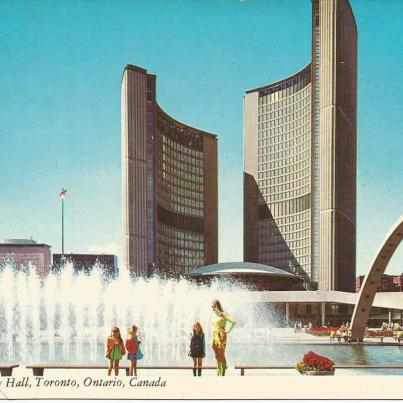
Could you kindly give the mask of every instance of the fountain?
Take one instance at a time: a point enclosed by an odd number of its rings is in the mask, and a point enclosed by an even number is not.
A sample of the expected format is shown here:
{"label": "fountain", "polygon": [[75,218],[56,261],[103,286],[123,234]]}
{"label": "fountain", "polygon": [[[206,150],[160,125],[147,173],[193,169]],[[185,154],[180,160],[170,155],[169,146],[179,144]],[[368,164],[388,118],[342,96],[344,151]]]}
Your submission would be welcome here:
{"label": "fountain", "polygon": [[217,280],[210,285],[201,286],[184,279],[177,280],[158,277],[131,279],[128,272],[123,271],[117,279],[106,276],[100,267],[94,267],[89,274],[83,272],[75,273],[71,263],[67,263],[58,273],[50,273],[45,279],[38,279],[33,266],[23,270],[17,270],[8,264],[0,270],[0,362],[5,363],[17,362],[23,364],[35,363],[98,364],[105,363],[105,341],[113,325],[121,328],[122,338],[126,338],[126,329],[133,324],[138,325],[145,364],[190,364],[187,355],[192,327],[195,321],[200,321],[206,334],[207,350],[206,364],[214,364],[214,354],[209,346],[210,326],[213,318],[210,306],[211,299],[219,298],[224,308],[238,324],[229,337],[228,356],[232,362],[249,362],[253,356],[259,357],[259,352],[254,348],[255,344],[272,345],[275,340],[270,328],[277,325],[283,320],[275,311],[266,305],[253,304],[249,290],[245,286],[225,280]]}
{"label": "fountain", "polygon": [[[101,267],[94,267],[90,273],[75,273],[71,263],[67,263],[58,273],[51,273],[45,278],[38,278],[33,267],[18,271],[8,264],[0,268],[0,363],[35,364],[108,364],[105,355],[105,341],[113,326],[118,326],[125,340],[128,326],[135,324],[139,329],[139,337],[144,354],[143,365],[191,365],[191,360],[187,355],[193,323],[197,321],[201,322],[206,336],[206,365],[214,365],[215,361],[213,352],[209,344],[213,314],[210,307],[211,299],[218,298],[227,312],[238,323],[228,339],[227,358],[230,366],[236,364],[279,365],[294,365],[309,349],[331,358],[338,364],[400,364],[402,350],[400,346],[372,346],[323,344],[314,346],[301,343],[291,343],[276,338],[277,332],[272,329],[284,325],[284,319],[270,304],[254,302],[251,292],[241,284],[224,280],[216,280],[210,285],[198,285],[186,279],[175,280],[158,277],[131,279],[128,272],[123,271],[118,278],[107,277]],[[365,370],[350,370],[350,374],[368,374]],[[402,374],[403,370],[387,370],[387,374]],[[386,374],[381,370],[373,370],[371,374]]]}

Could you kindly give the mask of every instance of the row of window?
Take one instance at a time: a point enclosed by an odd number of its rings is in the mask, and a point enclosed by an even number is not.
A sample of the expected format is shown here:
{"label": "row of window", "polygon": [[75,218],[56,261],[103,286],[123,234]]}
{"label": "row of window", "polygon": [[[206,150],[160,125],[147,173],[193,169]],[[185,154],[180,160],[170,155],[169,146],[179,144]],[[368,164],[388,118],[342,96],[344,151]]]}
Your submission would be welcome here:
{"label": "row of window", "polygon": [[273,110],[283,108],[286,106],[291,105],[295,105],[300,99],[304,99],[305,98],[311,94],[311,87],[312,86],[308,85],[300,91],[295,93],[284,99],[278,101],[274,101],[265,105],[264,106],[262,101],[261,103],[260,101],[259,105],[263,104],[259,108],[259,113],[263,113],[272,111]]}
{"label": "row of window", "polygon": [[204,204],[203,201],[196,200],[191,198],[186,198],[182,196],[178,196],[170,192],[165,192],[161,191],[159,195],[162,200],[167,201],[171,203],[176,203],[176,204],[185,206],[189,207],[193,207],[199,209],[203,209]]}
{"label": "row of window", "polygon": [[[174,155],[176,159],[196,166],[203,166],[203,153],[193,149],[184,148],[185,151],[183,152],[180,145],[168,139],[164,142],[163,140],[162,148],[161,150],[163,155]],[[165,135],[162,137],[166,139]]]}
{"label": "row of window", "polygon": [[293,190],[297,190],[302,187],[304,187],[310,184],[310,177],[305,177],[305,178],[297,180],[293,182],[287,182],[286,184],[276,185],[269,187],[264,187],[260,188],[261,191],[263,195],[272,195],[286,191]]}
{"label": "row of window", "polygon": [[[281,227],[286,226],[290,224],[294,224],[298,223],[305,222],[309,225],[311,217],[310,211],[309,209],[304,211],[303,212],[288,216],[275,218],[277,219],[276,220],[277,225]],[[273,207],[275,206],[271,206],[271,208]]]}
{"label": "row of window", "polygon": [[160,171],[159,173],[159,177],[160,185],[167,183],[173,186],[175,186],[179,188],[185,188],[185,189],[197,192],[201,192],[202,193],[204,188],[203,185],[203,180],[200,184],[200,182],[195,182],[194,180],[190,180],[186,178],[174,176],[169,173]]}
{"label": "row of window", "polygon": [[[270,155],[276,157],[276,159],[281,158],[285,158],[292,155],[300,153],[305,150],[310,149],[310,141],[305,141],[307,142],[300,143],[300,144],[289,148],[277,146],[270,146],[260,147],[258,150],[258,155]],[[278,151],[279,147],[283,151]]]}
{"label": "row of window", "polygon": [[290,156],[293,154],[286,152],[279,152],[269,155],[263,155],[258,157],[258,163],[267,162],[271,162],[274,160],[282,160],[287,162],[287,163],[283,165],[291,165],[291,164],[299,162],[306,159],[310,157],[310,149],[306,150],[301,152],[301,153]]}
{"label": "row of window", "polygon": [[[307,246],[310,246],[311,242],[310,233],[309,229],[304,231],[294,233],[284,234],[283,235],[283,242],[285,241],[290,248],[294,250],[295,249]],[[270,242],[277,243],[278,239],[276,238],[270,238]],[[306,235],[303,238],[302,235]]]}
{"label": "row of window", "polygon": [[[302,179],[302,178],[310,180],[310,171],[309,167],[304,169],[287,175],[275,176],[271,177],[269,176],[270,179],[259,180],[258,182],[259,188],[272,185],[284,184],[293,181],[297,179]],[[286,168],[282,168],[280,171],[284,170]],[[272,172],[273,172],[274,175],[274,169]],[[269,173],[270,175],[270,170]]]}
{"label": "row of window", "polygon": [[[258,247],[262,252],[268,254],[266,253],[277,254],[279,258],[280,256],[284,257],[284,255],[292,253],[295,257],[308,256],[310,255],[310,250],[311,250],[309,246],[299,247],[292,247],[288,248],[284,243],[280,244],[272,245],[263,244],[259,244]],[[292,252],[289,252],[291,248]]]}
{"label": "row of window", "polygon": [[175,212],[183,215],[190,216],[203,217],[203,210],[198,207],[194,206],[184,206],[183,204],[179,204],[172,201],[172,202],[163,199],[159,199],[158,201],[160,205],[161,205],[166,208]]}
{"label": "row of window", "polygon": [[204,251],[202,249],[202,251],[194,249],[190,249],[178,247],[172,247],[171,245],[160,242],[158,246],[159,252],[160,254],[164,254],[166,256],[174,257],[178,258],[197,259],[203,259],[204,255]]}
{"label": "row of window", "polygon": [[[309,209],[298,213],[285,216],[279,216],[274,219],[276,220],[272,222],[269,220],[265,221],[261,224],[280,228],[284,230],[290,226],[295,224],[306,223],[306,228],[308,228],[310,224],[310,211]],[[274,204],[269,206],[272,211],[277,204]],[[288,202],[283,202],[286,203]]]}
{"label": "row of window", "polygon": [[169,191],[164,190],[160,190],[158,197],[160,200],[164,201],[164,204],[169,204],[173,203],[187,207],[193,207],[199,209],[203,209],[204,204],[203,201],[197,200],[193,198],[187,198],[183,196],[179,196]]}
{"label": "row of window", "polygon": [[[301,90],[305,88],[309,85],[310,87],[310,77],[306,77],[306,79],[302,80],[287,88],[282,89],[276,91],[276,88],[267,89],[267,91],[275,91],[270,94],[259,96],[258,103],[259,106],[264,105],[268,103],[273,103],[277,101],[280,101],[286,98],[289,98],[294,95],[301,95],[302,91]],[[287,85],[286,82],[281,85]]]}
{"label": "row of window", "polygon": [[258,112],[259,116],[264,116],[266,120],[271,119],[278,117],[282,114],[287,114],[295,112],[300,109],[305,107],[311,103],[311,98],[310,93],[305,93],[305,96],[297,100],[293,103],[290,98],[284,100],[277,103],[267,104],[269,105],[259,107]]}
{"label": "row of window", "polygon": [[162,175],[164,179],[168,177],[169,176],[175,176],[179,179],[180,179],[201,184],[203,183],[203,176],[194,175],[187,172],[179,171],[177,169],[173,169],[171,166],[165,166],[165,168],[162,172]]}
{"label": "row of window", "polygon": [[180,229],[171,227],[164,224],[159,225],[158,235],[161,236],[170,238],[174,240],[184,240],[188,242],[204,244],[204,237],[202,233],[199,233],[181,230]]}
{"label": "row of window", "polygon": [[276,136],[275,138],[263,138],[258,141],[258,147],[270,146],[274,147],[273,151],[278,151],[284,149],[292,148],[299,144],[306,142],[310,142],[311,140],[310,132],[307,132],[297,136],[288,136],[284,141],[280,140],[280,136]]}
{"label": "row of window", "polygon": [[310,246],[310,237],[300,238],[298,233],[290,234],[289,233],[287,237],[291,237],[293,235],[294,239],[285,239],[286,237],[285,235],[284,237],[280,234],[273,234],[273,236],[265,236],[259,232],[259,247],[264,249],[277,250],[281,250],[288,247],[293,250],[303,247]]}
{"label": "row of window", "polygon": [[280,227],[280,231],[284,234],[293,233],[297,233],[304,234],[304,236],[310,236],[310,221],[303,221],[293,224],[291,224]]}
{"label": "row of window", "polygon": [[258,115],[258,123],[269,123],[268,127],[272,127],[283,124],[298,120],[304,116],[311,113],[311,109],[310,106],[305,106],[300,109],[295,111],[291,111],[291,107],[289,107],[269,113],[265,114]]}
{"label": "row of window", "polygon": [[169,144],[171,148],[181,152],[201,158],[202,157],[203,143],[203,135],[194,133],[177,126],[171,121],[167,121],[160,115],[158,121],[158,126],[161,137],[160,137],[163,144]]}
{"label": "row of window", "polygon": [[[264,195],[264,199],[267,203],[271,203],[281,201],[288,201],[289,199],[293,199],[311,192],[310,191],[310,185],[306,186],[304,186],[298,189],[296,189],[284,192],[271,195]],[[285,212],[284,214],[285,216],[289,213]],[[277,206],[273,206],[274,208]]]}
{"label": "row of window", "polygon": [[[308,229],[304,230],[290,233],[283,233],[283,236],[286,242],[292,247],[306,246],[311,244],[311,231]],[[299,242],[296,246],[293,242]]]}
{"label": "row of window", "polygon": [[258,225],[259,230],[264,236],[268,236],[268,234],[274,231],[279,231],[283,234],[295,232],[297,231],[299,233],[303,230],[310,231],[310,221],[308,220],[303,221],[299,222],[295,222],[294,224],[288,224],[281,226],[277,225],[277,222],[280,221],[280,217],[275,220],[269,220],[259,221]]}
{"label": "row of window", "polygon": [[194,166],[190,164],[181,162],[175,160],[173,156],[161,155],[161,163],[163,171],[170,172],[174,172],[178,176],[185,176],[185,174],[191,175],[190,178],[194,178],[194,181],[200,181],[199,177],[203,176],[203,169],[199,167]]}
{"label": "row of window", "polygon": [[270,121],[263,123],[258,123],[258,130],[265,130],[273,128],[273,134],[278,134],[281,132],[293,130],[295,128],[300,127],[311,122],[311,113],[307,113],[303,115],[297,120],[293,119],[288,120],[285,118],[281,118]]}
{"label": "row of window", "polygon": [[160,180],[160,185],[164,192],[165,191],[168,195],[172,194],[178,197],[179,196],[182,198],[188,199],[191,198],[191,199],[203,201],[203,193],[195,191],[191,189],[183,188],[174,185],[168,182],[164,182]]}
{"label": "row of window", "polygon": [[299,172],[303,170],[310,169],[310,165],[311,159],[307,158],[302,161],[295,164],[286,164],[289,160],[279,160],[268,163],[260,164],[258,166],[258,179],[263,179],[276,177],[281,175]]}
{"label": "row of window", "polygon": [[286,139],[291,139],[296,137],[305,133],[311,133],[311,123],[310,121],[301,125],[301,121],[298,121],[267,130],[261,129],[258,133],[258,139],[265,138],[272,138],[273,143],[279,141],[283,141],[282,137],[279,138],[282,140],[278,140],[278,136],[282,136]]}
{"label": "row of window", "polygon": [[285,200],[281,202],[272,204],[270,206],[270,210],[272,214],[275,218],[292,215],[299,214],[306,211],[306,210],[310,209],[311,205],[311,195],[312,194],[308,193],[294,199],[289,200]]}

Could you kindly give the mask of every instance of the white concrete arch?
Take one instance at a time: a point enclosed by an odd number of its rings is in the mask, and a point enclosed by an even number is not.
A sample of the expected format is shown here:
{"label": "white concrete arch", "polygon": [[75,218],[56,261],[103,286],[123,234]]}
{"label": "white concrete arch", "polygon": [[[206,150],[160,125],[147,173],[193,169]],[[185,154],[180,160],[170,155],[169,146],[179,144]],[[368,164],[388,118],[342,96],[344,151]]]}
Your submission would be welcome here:
{"label": "white concrete arch", "polygon": [[370,310],[374,300],[378,285],[393,254],[399,245],[403,238],[403,214],[394,225],[382,243],[380,248],[363,283],[354,309],[351,326],[352,332],[352,339],[358,341],[362,341],[367,323]]}

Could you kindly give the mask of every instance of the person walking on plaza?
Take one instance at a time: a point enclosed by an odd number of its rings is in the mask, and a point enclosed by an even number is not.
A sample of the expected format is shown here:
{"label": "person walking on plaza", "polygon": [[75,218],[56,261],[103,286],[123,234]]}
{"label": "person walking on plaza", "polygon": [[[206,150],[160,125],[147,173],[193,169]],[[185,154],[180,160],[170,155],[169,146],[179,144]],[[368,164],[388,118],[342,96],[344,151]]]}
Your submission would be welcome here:
{"label": "person walking on plaza", "polygon": [[205,356],[205,338],[201,324],[196,321],[193,327],[193,331],[190,344],[190,350],[188,354],[193,360],[193,375],[196,376],[196,374],[201,377],[202,369],[202,361]]}
{"label": "person walking on plaza", "polygon": [[119,373],[119,362],[125,354],[125,349],[121,335],[118,327],[113,327],[111,332],[111,336],[107,338],[106,345],[107,347],[106,356],[110,361],[108,372],[108,376],[110,376],[113,368],[114,368],[116,377]]}
{"label": "person walking on plaza", "polygon": [[138,340],[137,335],[138,328],[134,325],[128,329],[128,334],[129,336],[125,344],[128,354],[127,358],[131,361],[131,365],[129,370],[129,374],[132,376],[137,376],[137,356],[139,352],[139,344],[142,343]]}
{"label": "person walking on plaza", "polygon": [[[212,347],[214,351],[217,364],[217,374],[220,376],[225,376],[225,372],[227,368],[227,364],[225,355],[225,351],[227,343],[227,336],[232,330],[236,324],[236,322],[229,318],[229,316],[224,311],[219,301],[215,299],[212,302],[212,308],[214,313],[217,317],[217,319],[212,325],[213,329],[212,334]],[[226,326],[228,322],[231,324],[230,328],[226,331]]]}
{"label": "person walking on plaza", "polygon": [[340,343],[342,337],[342,333],[343,329],[342,331],[343,328],[338,328],[336,332],[336,335],[335,335],[339,343]]}

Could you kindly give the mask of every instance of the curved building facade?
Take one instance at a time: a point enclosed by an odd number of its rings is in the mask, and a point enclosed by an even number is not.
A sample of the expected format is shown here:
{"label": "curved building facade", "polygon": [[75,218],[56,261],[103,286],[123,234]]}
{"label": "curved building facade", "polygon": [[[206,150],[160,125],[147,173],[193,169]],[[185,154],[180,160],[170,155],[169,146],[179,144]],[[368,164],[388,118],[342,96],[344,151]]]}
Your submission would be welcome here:
{"label": "curved building facade", "polygon": [[149,275],[155,272],[176,276],[203,265],[217,262],[218,252],[217,239],[217,139],[215,135],[190,127],[172,118],[159,107],[156,100],[156,77],[145,70],[128,64],[124,71],[122,83],[122,164],[124,231],[124,263],[135,275]]}
{"label": "curved building facade", "polygon": [[[246,153],[245,171],[255,173],[251,181],[252,187],[256,177],[258,203],[256,229],[254,229],[256,240],[255,258],[259,261],[300,274],[309,273],[311,264],[311,208],[311,74],[310,65],[297,74],[280,81],[249,92],[255,99],[257,111],[257,138],[254,142],[257,152]],[[249,256],[244,256],[247,261]]]}
{"label": "curved building facade", "polygon": [[356,128],[357,32],[352,10],[347,0],[332,0],[326,1],[312,0],[312,62],[301,71],[280,81],[247,91],[244,100],[244,259],[275,266],[302,275],[308,286],[325,290],[354,291],[355,264],[356,176]]}

